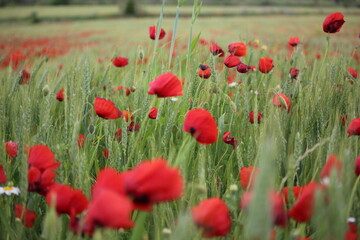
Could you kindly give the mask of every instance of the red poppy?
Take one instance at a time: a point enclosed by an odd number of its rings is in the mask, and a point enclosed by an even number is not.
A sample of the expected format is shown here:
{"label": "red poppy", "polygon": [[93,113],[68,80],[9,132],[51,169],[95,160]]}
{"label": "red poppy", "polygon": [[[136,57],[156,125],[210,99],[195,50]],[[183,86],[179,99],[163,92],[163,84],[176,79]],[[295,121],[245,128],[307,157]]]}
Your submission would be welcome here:
{"label": "red poppy", "polygon": [[224,55],[224,52],[221,47],[219,47],[216,43],[212,42],[211,44],[210,42],[209,51],[215,56],[224,57],[225,53]]}
{"label": "red poppy", "polygon": [[345,233],[345,237],[344,240],[358,240],[357,232],[357,228],[356,223],[354,218],[349,218],[348,223],[348,229]]}
{"label": "red poppy", "polygon": [[30,192],[35,192],[45,196],[52,186],[53,186],[56,175],[51,169],[48,169],[42,172],[37,168],[35,167],[30,167],[28,170],[28,185],[29,183],[28,190]]}
{"label": "red poppy", "polygon": [[54,184],[49,191],[46,196],[46,201],[49,206],[53,204],[58,214],[67,214],[73,217],[82,212],[86,209],[88,205],[88,201],[86,197],[81,190],[75,190],[70,187],[71,186],[59,184]]}
{"label": "red poppy", "polygon": [[300,43],[300,39],[297,37],[292,37],[288,40],[288,44],[293,47],[295,47]]}
{"label": "red poppy", "polygon": [[15,158],[17,156],[18,148],[18,143],[16,142],[9,141],[5,143],[5,149],[7,153],[10,158]]}
{"label": "red poppy", "polygon": [[132,121],[129,125],[128,127],[127,125],[127,131],[131,132],[135,131],[139,131],[140,127],[140,124],[133,122]]}
{"label": "red poppy", "polygon": [[356,118],[352,120],[349,125],[347,130],[348,136],[356,135],[360,135],[360,118]]}
{"label": "red poppy", "polygon": [[83,134],[78,134],[78,142],[77,140],[78,147],[83,148],[84,147],[86,138],[85,137]]}
{"label": "red poppy", "polygon": [[228,45],[228,49],[231,54],[238,57],[242,57],[246,56],[247,48],[245,43],[241,42],[235,42],[237,43],[232,43]]}
{"label": "red poppy", "polygon": [[338,118],[345,127],[348,117],[347,115],[342,115],[338,117]]}
{"label": "red poppy", "polygon": [[109,167],[104,169],[103,169],[98,173],[96,181],[92,188],[92,198],[94,199],[98,196],[99,196],[101,192],[105,190],[108,191],[112,191],[120,195],[124,195],[125,193],[123,176],[114,169]]}
{"label": "red poppy", "polygon": [[132,119],[134,119],[134,117],[133,117],[131,112],[124,110],[123,111],[119,111],[119,117],[121,117],[124,121],[128,121]]}
{"label": "red poppy", "polygon": [[149,95],[157,95],[157,97],[162,98],[167,97],[182,96],[183,94],[182,90],[183,90],[181,82],[178,78],[178,77],[173,74],[169,72],[162,74],[159,76],[153,81],[149,83],[150,88],[148,92]]}
{"label": "red poppy", "polygon": [[208,79],[211,75],[211,68],[206,64],[200,64],[199,67],[198,73],[199,77],[206,79]]}
{"label": "red poppy", "polygon": [[358,78],[358,72],[354,69],[350,67],[347,69],[347,70],[350,75],[354,78],[356,78],[354,79]]}
{"label": "red poppy", "polygon": [[356,176],[359,176],[360,174],[360,154],[355,161],[355,172]]}
{"label": "red poppy", "polygon": [[28,162],[29,168],[34,167],[38,169],[42,172],[49,169],[51,170],[55,170],[60,164],[60,162],[55,162],[55,157],[53,153],[47,146],[43,145],[37,145],[32,147],[31,146],[28,157]]}
{"label": "red poppy", "polygon": [[64,88],[62,88],[56,95],[56,99],[61,102],[64,100]]}
{"label": "red poppy", "polygon": [[174,200],[180,197],[183,191],[183,179],[178,168],[173,168],[169,167],[166,160],[160,158],[149,161],[144,161],[132,170],[128,171],[124,173],[124,178],[125,192],[133,201],[137,209],[144,210],[151,210],[152,204]]}
{"label": "red poppy", "polygon": [[3,167],[4,166],[0,165],[0,184],[4,183],[8,180],[7,179],[6,175],[3,169]]}
{"label": "red poppy", "polygon": [[235,67],[236,66],[240,64],[241,62],[239,58],[231,54],[227,56],[224,61],[224,65],[229,68]]}
{"label": "red poppy", "polygon": [[251,166],[249,167],[242,167],[240,171],[240,182],[241,186],[244,190],[251,189],[254,185],[256,177],[256,176],[258,173],[259,169]]}
{"label": "red poppy", "polygon": [[272,104],[278,107],[281,107],[282,111],[284,109],[287,109],[289,113],[290,109],[291,105],[292,105],[290,100],[286,95],[279,93],[281,94],[274,94],[272,102],[274,103]]}
{"label": "red poppy", "polygon": [[325,19],[323,23],[323,31],[327,33],[334,33],[339,32],[343,24],[345,23],[343,14],[339,12],[335,12],[337,13],[332,13],[328,15]]}
{"label": "red poppy", "polygon": [[125,196],[116,193],[111,191],[104,190],[95,198],[90,202],[85,219],[85,225],[83,231],[91,236],[95,230],[95,226],[106,227],[115,229],[124,228],[129,228],[133,227],[134,223],[131,219],[131,214],[133,210],[133,205],[131,201]]}
{"label": "red poppy", "polygon": [[[253,111],[252,110],[249,114],[249,120],[251,124],[254,124],[255,120],[254,122],[254,116],[256,113]],[[258,124],[262,123],[261,122],[261,118],[262,120],[263,116],[260,112],[257,112],[257,120]]]}
{"label": "red poppy", "polygon": [[250,70],[252,70],[251,66],[249,66],[243,63],[241,63],[237,65],[237,71],[240,73],[246,73]]}
{"label": "red poppy", "polygon": [[113,89],[113,91],[118,91],[122,94],[126,94],[126,96],[129,96],[131,94],[131,90],[128,88],[121,86],[118,87]]}
{"label": "red poppy", "polygon": [[30,74],[27,70],[23,69],[25,70],[22,70],[19,84],[21,85],[26,84],[30,81]]}
{"label": "red poppy", "polygon": [[290,75],[291,79],[297,79],[299,73],[299,69],[295,68],[291,68],[289,72],[289,77]]}
{"label": "red poppy", "polygon": [[[156,36],[156,26],[154,25],[152,26],[150,26],[149,29],[149,35],[152,40],[155,40]],[[159,40],[163,39],[165,37],[166,33],[164,30],[164,29],[161,28],[159,36]]]}
{"label": "red poppy", "polygon": [[260,72],[264,73],[268,73],[272,70],[274,66],[273,64],[273,60],[269,57],[264,57],[259,60],[259,64],[258,67]]}
{"label": "red poppy", "polygon": [[226,204],[219,198],[211,198],[204,200],[198,205],[192,208],[191,212],[192,218],[195,223],[202,231],[202,237],[207,238],[217,237],[222,236],[226,236],[231,228],[231,218],[230,213]]}
{"label": "red poppy", "polygon": [[102,98],[96,97],[94,103],[94,107],[96,112],[98,116],[103,118],[106,119],[117,119],[119,118],[121,114],[119,110],[112,101]]}
{"label": "red poppy", "polygon": [[115,58],[112,58],[111,60],[114,66],[119,67],[123,67],[127,65],[128,65],[128,59],[123,57],[119,57]]}
{"label": "red poppy", "polygon": [[107,160],[109,157],[109,150],[108,149],[104,149],[103,151],[103,155]]}
{"label": "red poppy", "polygon": [[237,142],[234,137],[229,137],[230,133],[231,132],[225,132],[223,135],[222,139],[224,143],[232,145],[234,149],[236,148],[237,144]]}
{"label": "red poppy", "polygon": [[149,118],[152,119],[156,119],[157,118],[158,110],[157,108],[153,107],[152,107],[148,115]]}
{"label": "red poppy", "polygon": [[[299,199],[298,198],[300,195],[302,191],[303,187],[299,186],[293,186],[292,191],[293,195],[295,199]],[[284,187],[282,191],[282,194],[286,203],[288,203],[289,194],[288,193],[288,187]]]}
{"label": "red poppy", "polygon": [[34,225],[35,220],[37,216],[35,212],[26,208],[21,205],[17,204],[15,204],[15,217],[21,219],[22,224],[27,228],[32,228]]}
{"label": "red poppy", "polygon": [[335,155],[331,154],[328,158],[326,163],[325,164],[321,172],[320,173],[320,178],[323,180],[325,180],[325,178],[329,178],[331,173],[333,169],[335,169],[337,173],[337,176],[340,177],[341,175],[342,164],[341,162]]}
{"label": "red poppy", "polygon": [[204,145],[211,144],[217,141],[218,131],[216,123],[214,119],[211,114],[207,111],[203,109],[194,109],[189,111],[186,115],[183,127],[183,130],[190,133],[195,138],[197,142]]}
{"label": "red poppy", "polygon": [[314,199],[315,191],[317,190],[318,186],[318,184],[314,181],[312,181],[303,187],[302,193],[288,213],[288,216],[299,222],[306,222],[310,220],[313,214],[314,203]]}

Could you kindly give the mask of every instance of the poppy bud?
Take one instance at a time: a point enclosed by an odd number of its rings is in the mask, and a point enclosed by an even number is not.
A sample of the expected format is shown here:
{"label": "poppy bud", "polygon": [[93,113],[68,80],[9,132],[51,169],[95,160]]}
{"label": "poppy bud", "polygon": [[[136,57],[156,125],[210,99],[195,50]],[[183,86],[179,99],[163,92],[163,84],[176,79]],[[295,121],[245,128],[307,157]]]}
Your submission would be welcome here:
{"label": "poppy bud", "polygon": [[63,95],[64,91],[64,88],[62,88],[56,95],[56,99],[61,102],[64,100],[64,93]]}
{"label": "poppy bud", "polygon": [[18,148],[18,143],[16,142],[9,141],[5,143],[5,149],[7,153],[10,158],[15,158],[17,156]]}
{"label": "poppy bud", "polygon": [[237,65],[237,71],[240,73],[246,73],[253,68],[250,67],[252,66],[249,66],[243,63],[239,63],[241,64]]}
{"label": "poppy bud", "polygon": [[148,115],[150,119],[156,119],[157,118],[158,110],[157,108],[153,107],[152,107]]}
{"label": "poppy bud", "polygon": [[211,75],[211,71],[210,67],[206,64],[201,64],[199,65],[199,69],[198,73],[199,77],[206,79],[208,79]]}
{"label": "poppy bud", "polygon": [[356,78],[354,79],[358,78],[358,72],[354,69],[350,67],[347,69],[347,70],[350,75],[354,78]]}
{"label": "poppy bud", "polygon": [[297,79],[299,73],[299,69],[295,68],[291,68],[289,72],[289,77],[290,75],[291,79]]}
{"label": "poppy bud", "polygon": [[50,91],[50,89],[48,85],[45,85],[42,90],[44,96],[47,96]]}
{"label": "poppy bud", "polygon": [[[149,29],[149,35],[152,40],[155,40],[157,32],[156,31],[156,26],[154,25],[152,26],[150,26]],[[161,28],[160,32],[159,39],[160,40],[164,38],[166,33],[164,30],[164,29]]]}
{"label": "poppy bud", "polygon": [[224,61],[224,65],[228,67],[229,68],[235,67],[236,66],[241,63],[240,59],[239,58],[235,56],[230,54],[230,55],[227,56]]}
{"label": "poppy bud", "polygon": [[339,32],[343,24],[345,23],[343,14],[339,12],[335,12],[337,13],[332,13],[328,15],[325,19],[323,23],[323,31],[326,33],[334,33]]}

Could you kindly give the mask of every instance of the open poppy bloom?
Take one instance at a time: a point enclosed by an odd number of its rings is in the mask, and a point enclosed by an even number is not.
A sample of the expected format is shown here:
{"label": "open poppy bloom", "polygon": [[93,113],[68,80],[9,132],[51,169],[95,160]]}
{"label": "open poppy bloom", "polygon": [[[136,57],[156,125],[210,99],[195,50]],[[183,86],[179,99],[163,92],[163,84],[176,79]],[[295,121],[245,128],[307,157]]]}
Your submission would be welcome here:
{"label": "open poppy bloom", "polygon": [[228,45],[228,49],[231,54],[238,57],[242,57],[246,56],[247,48],[245,43],[241,42],[235,42],[237,43],[232,43]]}
{"label": "open poppy bloom", "polygon": [[339,12],[335,12],[337,13],[332,13],[328,15],[325,19],[323,23],[323,31],[326,33],[334,33],[339,32],[343,24],[345,23],[343,14]]}
{"label": "open poppy bloom", "polygon": [[151,210],[152,205],[161,202],[165,202],[174,200],[180,197],[183,191],[183,179],[178,168],[173,168],[169,167],[165,159],[158,158],[150,161],[143,161],[138,166],[131,170],[123,173],[124,179],[125,192],[132,200],[136,208],[142,210]]}
{"label": "open poppy bloom", "polygon": [[348,136],[356,135],[360,135],[360,118],[356,118],[352,120],[349,125],[347,130]]}
{"label": "open poppy bloom", "polygon": [[15,158],[17,156],[18,148],[18,143],[16,142],[9,141],[5,143],[5,149],[7,153],[10,158]]}
{"label": "open poppy bloom", "polygon": [[[155,40],[157,32],[156,30],[156,26],[154,25],[152,26],[150,26],[149,29],[149,35],[152,40]],[[164,29],[161,28],[159,36],[159,40],[163,39],[165,37],[166,31],[165,33]]]}
{"label": "open poppy bloom", "polygon": [[3,169],[3,167],[4,166],[0,165],[0,184],[5,183],[7,179],[6,175]]}
{"label": "open poppy bloom", "polygon": [[153,107],[152,107],[148,115],[149,118],[152,119],[156,119],[157,118],[158,110],[157,108]]}
{"label": "open poppy bloom", "polygon": [[23,69],[25,70],[22,70],[19,84],[21,85],[26,84],[30,81],[30,74],[27,70]]}
{"label": "open poppy bloom", "polygon": [[254,119],[255,116],[254,115],[257,115],[257,121],[258,124],[262,123],[261,122],[262,117],[263,119],[263,115],[259,112],[257,112],[257,114],[256,113],[255,111],[252,111],[250,112],[248,118],[249,116],[249,122],[252,124],[254,124],[255,120]]}
{"label": "open poppy bloom", "polygon": [[159,76],[153,81],[149,83],[150,88],[148,92],[149,95],[156,95],[160,98],[169,97],[182,96],[183,94],[182,90],[183,90],[181,82],[178,78],[178,77],[173,74],[169,72],[165,73],[164,73]]}
{"label": "open poppy bloom", "polygon": [[281,107],[282,110],[287,109],[289,113],[290,109],[291,105],[292,105],[290,100],[285,94],[281,94],[282,93],[278,94],[274,94],[272,102],[274,106]]}
{"label": "open poppy bloom", "polygon": [[37,216],[35,212],[26,208],[21,205],[17,204],[15,204],[15,217],[21,219],[22,224],[27,228],[32,228],[34,225],[35,220]]}
{"label": "open poppy bloom", "polygon": [[191,212],[192,218],[195,223],[202,231],[202,237],[207,238],[218,237],[227,235],[231,227],[231,220],[230,213],[226,204],[219,198],[210,198],[202,201],[199,205],[192,208]]}
{"label": "open poppy bloom", "polygon": [[183,127],[183,130],[190,133],[195,138],[197,142],[204,145],[211,144],[217,141],[218,131],[216,123],[214,119],[211,114],[207,111],[203,109],[194,109],[189,111],[186,115]]}
{"label": "open poppy bloom", "polygon": [[117,58],[112,58],[111,60],[114,66],[119,67],[123,67],[127,65],[128,65],[128,59],[123,57],[115,57]]}
{"label": "open poppy bloom", "polygon": [[237,57],[231,54],[227,56],[224,61],[224,65],[229,68],[235,67],[241,63],[240,59]]}
{"label": "open poppy bloom", "polygon": [[219,47],[216,43],[212,42],[211,44],[210,42],[209,51],[215,56],[224,57],[225,54],[221,47]]}
{"label": "open poppy bloom", "polygon": [[109,167],[103,169],[99,172],[97,176],[96,181],[92,188],[92,198],[95,199],[103,190],[112,191],[120,195],[125,195],[124,183],[123,176],[114,169]]}
{"label": "open poppy bloom", "polygon": [[231,132],[225,132],[223,135],[222,139],[224,143],[226,143],[232,145],[234,149],[236,148],[237,144],[237,142],[234,137],[229,137],[230,133]]}
{"label": "open poppy bloom", "polygon": [[254,186],[255,180],[259,170],[258,168],[251,166],[249,167],[242,167],[240,171],[240,181],[241,187],[245,190],[250,189]]}
{"label": "open poppy bloom", "polygon": [[354,69],[350,67],[347,69],[347,70],[350,75],[355,79],[358,78],[358,72]]}
{"label": "open poppy bloom", "polygon": [[291,79],[297,79],[299,73],[299,69],[295,68],[291,68],[289,72],[289,75]]}
{"label": "open poppy bloom", "polygon": [[102,98],[96,97],[94,103],[94,107],[97,115],[102,118],[107,119],[117,119],[119,118],[121,114],[119,110],[112,101]]}
{"label": "open poppy bloom", "polygon": [[360,174],[360,154],[355,161],[355,172],[356,176],[359,176]]}
{"label": "open poppy bloom", "polygon": [[323,182],[326,183],[330,180],[329,179],[330,175],[334,168],[336,171],[337,175],[339,178],[340,180],[341,175],[342,163],[335,155],[331,154],[328,158],[327,161],[322,170],[320,173],[320,177]]}
{"label": "open poppy bloom", "polygon": [[61,102],[64,100],[64,88],[62,88],[56,95],[56,99]]}
{"label": "open poppy bloom", "polygon": [[272,70],[274,66],[273,64],[273,60],[269,57],[264,57],[259,60],[259,64],[258,67],[260,72],[264,73],[268,73]]}
{"label": "open poppy bloom", "polygon": [[206,64],[200,64],[199,67],[198,73],[199,77],[206,79],[208,79],[211,75],[211,68]]}
{"label": "open poppy bloom", "polygon": [[300,42],[300,39],[297,37],[292,37],[288,40],[288,44],[292,47],[296,47]]}

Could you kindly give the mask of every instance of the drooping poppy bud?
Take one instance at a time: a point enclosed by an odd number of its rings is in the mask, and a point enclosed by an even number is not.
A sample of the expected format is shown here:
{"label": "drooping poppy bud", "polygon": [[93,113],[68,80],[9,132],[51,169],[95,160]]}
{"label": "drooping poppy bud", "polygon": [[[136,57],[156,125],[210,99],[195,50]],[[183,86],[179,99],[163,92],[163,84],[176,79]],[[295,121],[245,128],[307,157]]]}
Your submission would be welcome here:
{"label": "drooping poppy bud", "polygon": [[211,68],[206,64],[200,64],[199,67],[198,73],[199,77],[206,79],[208,79],[211,75]]}
{"label": "drooping poppy bud", "polygon": [[241,42],[235,42],[237,43],[232,43],[228,45],[228,49],[231,54],[238,57],[242,57],[246,56],[247,48],[245,43]]}
{"label": "drooping poppy bud", "polygon": [[[152,40],[155,40],[157,32],[156,31],[156,26],[154,25],[152,26],[150,26],[149,29],[149,35]],[[164,30],[164,29],[161,28],[159,38],[159,40],[163,39],[165,37],[166,33]]]}
{"label": "drooping poppy bud", "polygon": [[157,118],[158,110],[157,108],[153,107],[152,107],[148,115],[149,118],[152,119],[156,119]]}
{"label": "drooping poppy bud", "polygon": [[216,123],[214,119],[211,114],[207,111],[203,109],[194,109],[189,111],[186,115],[183,127],[183,130],[190,133],[195,138],[197,142],[204,145],[211,144],[217,141],[218,131]]}
{"label": "drooping poppy bud", "polygon": [[56,95],[56,99],[61,102],[64,100],[64,88],[62,88]]}
{"label": "drooping poppy bud", "polygon": [[26,84],[30,81],[30,74],[27,70],[23,69],[25,70],[22,70],[19,84],[21,85]]}
{"label": "drooping poppy bud", "polygon": [[360,154],[355,161],[355,172],[356,176],[359,176],[360,174]]}
{"label": "drooping poppy bud", "polygon": [[18,148],[18,143],[16,142],[9,141],[5,143],[5,149],[7,153],[10,158],[15,158],[17,156]]}
{"label": "drooping poppy bud", "polygon": [[[255,120],[254,122],[254,115],[256,115],[256,113],[253,111],[252,110],[249,114],[249,120],[251,124],[254,124]],[[263,115],[259,112],[257,112],[257,122],[259,125],[261,122],[262,117],[263,119]]]}
{"label": "drooping poppy bud", "polygon": [[227,56],[224,61],[224,65],[229,68],[235,67],[236,66],[240,64],[241,62],[239,58],[231,54]]}
{"label": "drooping poppy bud", "polygon": [[117,119],[119,118],[121,113],[120,112],[118,108],[117,109],[115,105],[112,101],[102,98],[96,97],[94,103],[94,107],[97,115],[102,118],[107,119]]}
{"label": "drooping poppy bud", "polygon": [[149,83],[150,88],[148,92],[149,95],[157,95],[158,98],[170,97],[181,96],[183,95],[183,90],[181,82],[178,78],[178,77],[173,74],[169,72],[162,74],[159,76],[153,81]]}
{"label": "drooping poppy bud", "polygon": [[290,100],[285,94],[281,94],[282,93],[278,94],[274,94],[272,102],[274,106],[281,107],[282,111],[284,109],[287,109],[289,113],[290,109],[291,105],[292,105]]}
{"label": "drooping poppy bud", "polygon": [[347,70],[350,75],[355,79],[358,78],[358,72],[354,69],[350,67],[347,69]]}
{"label": "drooping poppy bud", "polygon": [[5,183],[7,179],[7,178],[2,165],[0,165],[0,184]]}
{"label": "drooping poppy bud", "polygon": [[340,177],[341,175],[342,164],[341,162],[335,155],[331,154],[328,158],[321,172],[320,173],[320,177],[323,182],[327,183],[331,173],[333,169],[335,169],[337,173],[337,176]]}
{"label": "drooping poppy bud", "polygon": [[192,218],[195,223],[202,231],[202,237],[207,238],[218,237],[227,235],[231,227],[231,218],[230,213],[226,204],[219,198],[212,198],[201,201],[199,205],[192,208],[191,212]]}
{"label": "drooping poppy bud", "polygon": [[273,64],[273,60],[269,57],[264,57],[259,60],[259,64],[258,67],[260,72],[264,73],[268,73],[272,70],[274,66]]}
{"label": "drooping poppy bud", "polygon": [[360,118],[356,118],[352,120],[349,125],[347,130],[348,136],[356,135],[360,135]]}
{"label": "drooping poppy bud", "polygon": [[231,132],[225,132],[223,135],[222,139],[224,143],[232,145],[234,149],[236,148],[237,144],[237,142],[234,137],[229,137],[230,133]]}
{"label": "drooping poppy bud", "polygon": [[296,47],[300,42],[300,39],[297,37],[292,37],[288,40],[288,44],[292,47]]}
{"label": "drooping poppy bud", "polygon": [[328,15],[325,19],[323,23],[323,31],[326,33],[334,33],[339,32],[343,24],[345,23],[343,14],[339,12],[335,12],[337,13],[332,13]]}
{"label": "drooping poppy bud", "polygon": [[112,58],[111,60],[114,66],[119,67],[123,67],[127,65],[128,65],[128,59],[123,57],[119,57],[115,58]]}
{"label": "drooping poppy bud", "polygon": [[27,228],[32,228],[34,225],[35,220],[37,216],[35,212],[26,208],[21,205],[17,204],[15,204],[15,217],[21,219],[22,224]]}
{"label": "drooping poppy bud", "polygon": [[291,79],[297,79],[299,73],[299,69],[295,68],[291,68],[289,72],[289,75]]}
{"label": "drooping poppy bud", "polygon": [[216,43],[212,42],[213,43],[210,43],[209,51],[215,56],[224,57],[225,54],[221,47],[219,47]]}
{"label": "drooping poppy bud", "polygon": [[243,63],[241,63],[237,65],[237,71],[240,73],[246,73],[253,68],[250,67],[252,66],[249,66]]}
{"label": "drooping poppy bud", "polygon": [[245,190],[250,189],[254,186],[255,180],[259,170],[258,168],[251,166],[249,167],[242,167],[240,171],[240,181],[241,187]]}

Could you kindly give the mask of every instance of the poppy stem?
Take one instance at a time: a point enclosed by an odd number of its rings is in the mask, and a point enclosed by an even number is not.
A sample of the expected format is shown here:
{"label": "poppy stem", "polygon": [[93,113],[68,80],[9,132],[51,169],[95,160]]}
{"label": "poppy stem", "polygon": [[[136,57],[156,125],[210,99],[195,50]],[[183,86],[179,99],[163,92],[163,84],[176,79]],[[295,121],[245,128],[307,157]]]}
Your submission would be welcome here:
{"label": "poppy stem", "polygon": [[352,189],[351,196],[350,194],[350,199],[347,211],[347,217],[350,217],[350,213],[352,206],[353,201],[355,193],[357,189],[357,187],[360,181],[360,176],[358,176],[354,185]]}
{"label": "poppy stem", "polygon": [[130,240],[138,240],[143,239],[143,235],[145,227],[144,227],[147,217],[149,213],[147,212],[139,212],[139,213],[136,218],[135,227],[133,231],[132,232]]}
{"label": "poppy stem", "polygon": [[180,11],[180,6],[178,3],[178,6],[176,8],[176,13],[174,26],[173,31],[171,42],[170,52],[169,54],[169,58],[168,69],[172,68],[171,67],[172,57],[175,44],[175,40],[177,31],[179,15]]}

